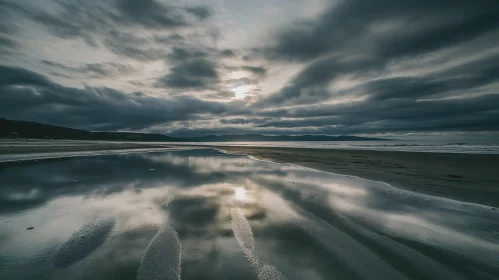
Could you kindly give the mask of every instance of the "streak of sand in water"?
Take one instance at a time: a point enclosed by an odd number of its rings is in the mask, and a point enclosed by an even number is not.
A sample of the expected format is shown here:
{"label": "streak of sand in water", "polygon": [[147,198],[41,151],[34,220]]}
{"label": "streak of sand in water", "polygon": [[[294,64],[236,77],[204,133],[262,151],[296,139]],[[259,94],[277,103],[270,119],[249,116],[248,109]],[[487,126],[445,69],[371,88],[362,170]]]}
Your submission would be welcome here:
{"label": "streak of sand in water", "polygon": [[158,232],[149,244],[139,266],[137,279],[140,280],[179,280],[181,275],[181,244],[177,233],[173,227],[166,223]]}
{"label": "streak of sand in water", "polygon": [[246,218],[242,212],[239,208],[232,208],[231,211],[232,224],[234,235],[243,253],[257,272],[257,276],[259,280],[287,280],[288,278],[276,268],[273,266],[262,262],[258,257],[256,253],[255,243],[252,232],[251,227],[248,222]]}
{"label": "streak of sand in water", "polygon": [[52,263],[55,268],[67,268],[84,259],[104,243],[115,225],[115,218],[109,218],[86,224],[77,231],[73,233],[69,239],[58,249],[52,259]]}

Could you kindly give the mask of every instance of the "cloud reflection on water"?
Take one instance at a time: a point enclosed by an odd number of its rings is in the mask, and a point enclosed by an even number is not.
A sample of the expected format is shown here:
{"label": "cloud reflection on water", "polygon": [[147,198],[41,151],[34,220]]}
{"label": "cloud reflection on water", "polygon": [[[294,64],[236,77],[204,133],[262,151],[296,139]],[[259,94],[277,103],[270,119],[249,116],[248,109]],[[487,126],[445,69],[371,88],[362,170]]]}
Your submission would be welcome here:
{"label": "cloud reflection on water", "polygon": [[[3,264],[0,279],[23,279],[35,276],[39,279],[90,279],[136,279],[140,261],[149,243],[165,223],[171,224],[178,233],[182,248],[182,278],[227,279],[254,279],[255,273],[244,257],[232,232],[231,209],[239,207],[253,230],[256,252],[263,263],[270,263],[292,279],[354,279],[372,279],[378,275],[396,275],[400,279],[436,279],[461,278],[488,279],[499,273],[495,258],[499,253],[499,214],[489,208],[419,195],[395,189],[379,183],[291,166],[253,160],[246,157],[227,155],[211,150],[194,150],[158,153],[119,155],[14,163],[4,168],[0,176],[0,260]],[[114,216],[116,223],[106,242],[83,259],[63,270],[53,268],[50,262],[53,252],[89,221]],[[374,264],[380,272],[368,271],[369,264]],[[27,226],[35,226],[34,231],[25,231]],[[341,253],[343,249],[352,251],[352,255]],[[337,244],[350,244],[341,250]],[[331,231],[336,232],[336,238],[331,238]],[[356,262],[366,264],[359,267]]]}

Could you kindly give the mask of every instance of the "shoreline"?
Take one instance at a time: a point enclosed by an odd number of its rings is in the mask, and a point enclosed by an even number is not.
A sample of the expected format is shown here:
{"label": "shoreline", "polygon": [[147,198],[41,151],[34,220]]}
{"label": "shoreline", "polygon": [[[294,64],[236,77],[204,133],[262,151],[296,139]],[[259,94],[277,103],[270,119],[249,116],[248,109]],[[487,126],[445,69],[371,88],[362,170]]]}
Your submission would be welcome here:
{"label": "shoreline", "polygon": [[166,150],[207,148],[221,150],[229,154],[246,155],[257,159],[280,163],[286,163],[342,175],[353,176],[368,180],[386,183],[396,188],[413,192],[495,207],[499,207],[499,155],[493,154],[428,153],[422,152],[324,149],[260,147],[236,146],[184,145],[180,144],[89,142],[72,143],[56,142],[44,142],[39,145],[0,145],[0,163],[5,164],[17,161],[25,161],[50,157],[63,157],[103,155],[124,152],[149,152]]}
{"label": "shoreline", "polygon": [[258,159],[281,163],[291,164],[342,175],[353,176],[368,180],[382,182],[398,189],[471,203],[494,207],[499,206],[499,174],[496,170],[499,166],[499,155],[481,154],[428,153],[410,152],[353,150],[289,148],[247,147],[221,146],[216,148],[231,154],[246,155]]}
{"label": "shoreline", "polygon": [[112,154],[124,152],[145,152],[171,150],[180,148],[177,146],[166,144],[154,144],[107,142],[65,142],[30,142],[26,146],[24,142],[15,143],[7,145],[0,145],[0,163],[4,163],[34,160],[41,160],[51,158],[101,155]]}
{"label": "shoreline", "polygon": [[118,142],[110,142],[72,141],[53,141],[37,142],[33,141],[31,142],[9,142],[6,144],[0,142],[0,155],[13,154],[43,153],[64,152],[89,151],[114,150],[133,149],[166,148],[171,148],[177,146],[172,144],[144,143]]}

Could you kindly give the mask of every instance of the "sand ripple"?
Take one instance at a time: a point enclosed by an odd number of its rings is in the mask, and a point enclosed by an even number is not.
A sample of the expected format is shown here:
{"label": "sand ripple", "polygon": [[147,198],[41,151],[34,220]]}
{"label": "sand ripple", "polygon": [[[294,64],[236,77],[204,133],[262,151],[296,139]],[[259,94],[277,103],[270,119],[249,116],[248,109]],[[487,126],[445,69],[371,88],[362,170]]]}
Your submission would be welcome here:
{"label": "sand ripple", "polygon": [[258,279],[263,280],[287,280],[288,278],[276,268],[268,264],[263,263],[258,257],[256,253],[255,243],[252,231],[250,226],[246,218],[239,208],[232,208],[231,213],[232,223],[234,235],[245,256],[250,262],[252,266],[256,269],[257,273]]}
{"label": "sand ripple", "polygon": [[82,260],[88,256],[101,245],[105,242],[108,236],[112,230],[115,224],[115,218],[111,218],[86,224],[77,231],[73,233],[69,239],[59,248],[53,257],[53,266],[57,268],[66,268]]}
{"label": "sand ripple", "polygon": [[378,257],[378,256],[348,235],[320,219],[310,214],[309,219],[297,222],[297,226],[301,228],[308,234],[318,243],[324,248],[341,261],[362,279],[408,279],[391,267]]}
{"label": "sand ripple", "polygon": [[167,224],[165,224],[158,232],[149,244],[143,257],[138,272],[137,280],[176,280],[180,279],[181,269],[181,244],[177,233],[174,228]]}

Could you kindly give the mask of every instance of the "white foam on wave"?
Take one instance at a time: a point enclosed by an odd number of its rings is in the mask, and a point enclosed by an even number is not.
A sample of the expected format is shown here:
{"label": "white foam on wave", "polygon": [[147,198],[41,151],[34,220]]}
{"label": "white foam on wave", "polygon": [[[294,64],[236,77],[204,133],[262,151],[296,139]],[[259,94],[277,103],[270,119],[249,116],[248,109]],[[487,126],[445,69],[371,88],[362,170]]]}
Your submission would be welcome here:
{"label": "white foam on wave", "polygon": [[268,264],[262,262],[258,257],[256,253],[256,248],[251,227],[245,216],[239,208],[232,208],[231,211],[232,224],[234,235],[238,243],[241,248],[243,253],[257,272],[257,276],[259,280],[287,280],[288,278],[276,268]]}
{"label": "white foam on wave", "polygon": [[100,220],[96,222],[92,222],[85,225],[77,231],[73,233],[69,239],[59,248],[53,257],[53,266],[57,268],[66,268],[82,260],[88,256],[105,242],[108,236],[112,230],[115,224],[115,218],[107,218],[109,219]]}
{"label": "white foam on wave", "polygon": [[154,237],[149,244],[141,261],[138,271],[138,280],[179,280],[181,273],[181,245],[178,234],[173,227],[168,224],[165,224]]}

